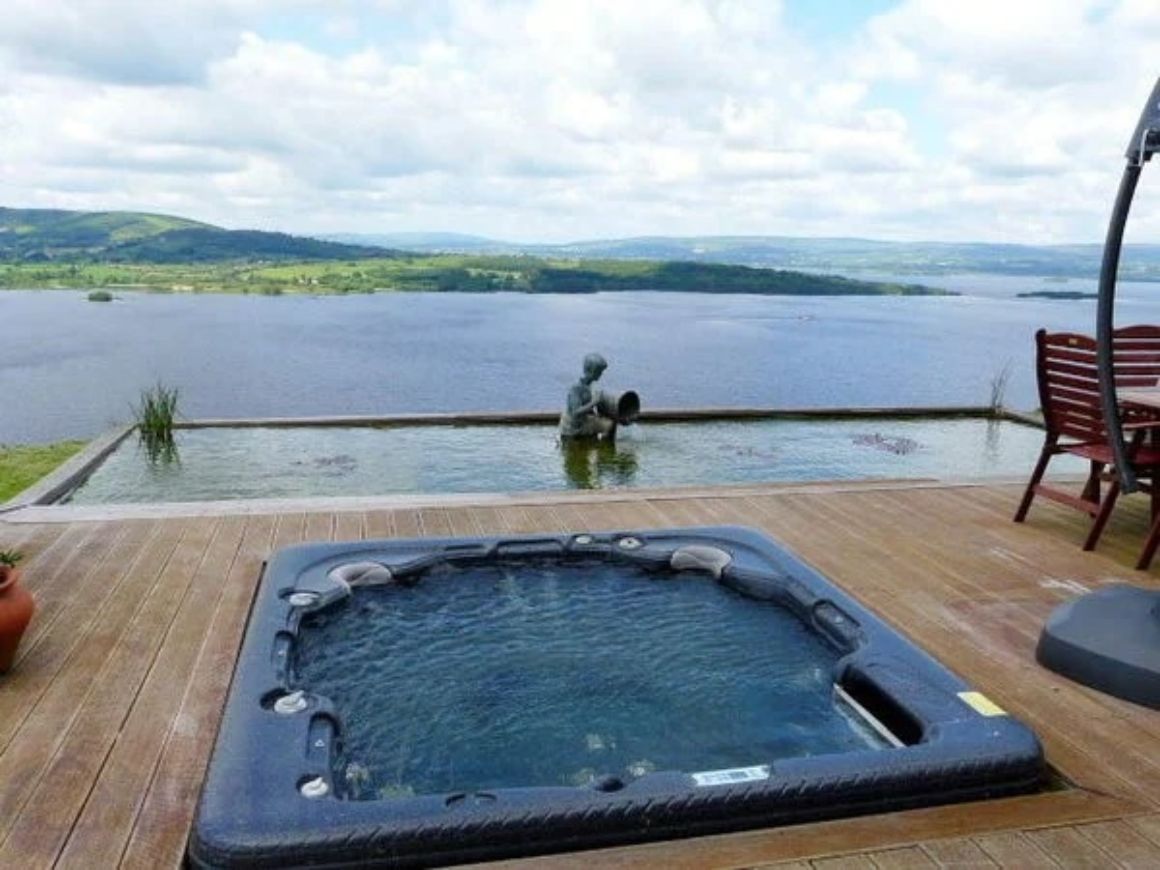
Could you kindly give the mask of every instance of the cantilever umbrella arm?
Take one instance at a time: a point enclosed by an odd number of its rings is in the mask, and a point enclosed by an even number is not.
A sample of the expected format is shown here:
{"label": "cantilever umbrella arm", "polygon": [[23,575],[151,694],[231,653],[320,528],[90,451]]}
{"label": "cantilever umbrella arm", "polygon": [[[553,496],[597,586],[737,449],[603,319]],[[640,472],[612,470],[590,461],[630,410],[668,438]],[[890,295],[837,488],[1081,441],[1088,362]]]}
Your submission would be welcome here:
{"label": "cantilever umbrella arm", "polygon": [[[1111,584],[1063,603],[1053,612],[1041,634],[1035,655],[1039,663],[1075,681],[1160,711],[1160,591],[1124,584]],[[1138,484],[1128,459],[1118,408],[1114,372],[1113,324],[1115,284],[1124,229],[1142,167],[1160,147],[1160,80],[1156,82],[1127,150],[1127,161],[1107,233],[1100,278],[1097,318],[1097,360],[1103,414],[1123,492],[1133,492]]]}
{"label": "cantilever umbrella arm", "polygon": [[1142,112],[1126,153],[1127,159],[1106,236],[1100,275],[1097,314],[1097,363],[1103,415],[1122,489],[1126,494],[1137,490],[1136,476],[1128,458],[1120,416],[1115,382],[1112,337],[1114,325],[1115,290],[1124,230],[1143,165],[1160,149],[1160,80],[1158,80]]}

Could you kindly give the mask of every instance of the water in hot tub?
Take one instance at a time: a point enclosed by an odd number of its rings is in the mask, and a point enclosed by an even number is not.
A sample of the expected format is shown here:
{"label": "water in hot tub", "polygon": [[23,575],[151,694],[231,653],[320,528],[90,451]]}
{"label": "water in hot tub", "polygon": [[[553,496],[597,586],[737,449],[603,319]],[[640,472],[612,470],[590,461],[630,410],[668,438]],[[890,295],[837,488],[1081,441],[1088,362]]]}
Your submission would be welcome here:
{"label": "water in hot tub", "polygon": [[362,799],[524,786],[585,786],[609,775],[627,781],[656,770],[694,772],[763,765],[790,757],[881,748],[883,740],[834,700],[832,671],[839,654],[782,607],[746,598],[701,575],[648,574],[634,567],[598,561],[577,563],[533,562],[432,570],[416,586],[357,589],[350,600],[304,620],[296,661],[299,686],[332,698],[342,719],[342,751],[338,761],[338,784],[348,797]]}

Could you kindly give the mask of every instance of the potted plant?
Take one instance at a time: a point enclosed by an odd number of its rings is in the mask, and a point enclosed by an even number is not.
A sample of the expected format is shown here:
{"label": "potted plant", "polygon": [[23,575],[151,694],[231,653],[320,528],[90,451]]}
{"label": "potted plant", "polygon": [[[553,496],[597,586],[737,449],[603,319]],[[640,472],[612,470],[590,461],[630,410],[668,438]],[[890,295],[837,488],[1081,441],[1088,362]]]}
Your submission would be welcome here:
{"label": "potted plant", "polygon": [[5,672],[11,667],[21,639],[35,608],[32,596],[20,583],[21,572],[18,566],[24,555],[16,550],[0,550],[0,673]]}

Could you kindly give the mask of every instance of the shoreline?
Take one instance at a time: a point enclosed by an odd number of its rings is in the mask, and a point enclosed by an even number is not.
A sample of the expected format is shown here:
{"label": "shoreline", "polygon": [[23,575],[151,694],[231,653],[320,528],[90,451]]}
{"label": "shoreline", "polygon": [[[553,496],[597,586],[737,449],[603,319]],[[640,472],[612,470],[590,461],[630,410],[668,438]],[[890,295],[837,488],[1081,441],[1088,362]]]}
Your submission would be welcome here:
{"label": "shoreline", "polygon": [[905,281],[865,279],[779,269],[679,261],[544,259],[524,257],[475,257],[442,255],[345,260],[323,260],[114,263],[95,261],[0,262],[0,289],[72,289],[84,291],[128,289],[167,293],[227,293],[257,295],[347,295],[414,291],[475,293],[515,292],[533,295],[575,295],[602,292],[650,291],[789,296],[956,296],[952,291]]}
{"label": "shoreline", "polygon": [[824,293],[810,292],[738,290],[710,290],[698,287],[680,288],[605,288],[585,290],[521,290],[517,289],[473,290],[391,287],[379,287],[348,291],[335,290],[317,287],[300,287],[281,289],[277,292],[257,290],[247,286],[213,287],[164,286],[143,284],[69,285],[45,284],[41,285],[0,286],[0,294],[8,292],[60,292],[89,293],[102,290],[114,294],[113,302],[117,301],[117,293],[126,293],[169,296],[220,296],[224,295],[277,297],[284,296],[313,297],[337,297],[423,293],[442,295],[486,296],[493,295],[546,296],[592,296],[601,294],[648,293],[695,294],[714,296],[745,296],[791,298],[961,298],[965,293],[928,288],[928,292],[855,292],[849,291]]}

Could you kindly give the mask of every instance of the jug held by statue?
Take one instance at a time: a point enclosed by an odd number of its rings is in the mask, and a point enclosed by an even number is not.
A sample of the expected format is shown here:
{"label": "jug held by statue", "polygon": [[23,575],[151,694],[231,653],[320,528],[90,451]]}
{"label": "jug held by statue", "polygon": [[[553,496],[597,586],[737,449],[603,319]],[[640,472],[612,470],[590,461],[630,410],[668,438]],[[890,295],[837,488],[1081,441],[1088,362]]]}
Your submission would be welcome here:
{"label": "jug held by statue", "polygon": [[602,391],[599,398],[597,408],[600,415],[614,420],[618,423],[624,425],[633,423],[640,417],[641,403],[637,392],[629,390],[621,393]]}

